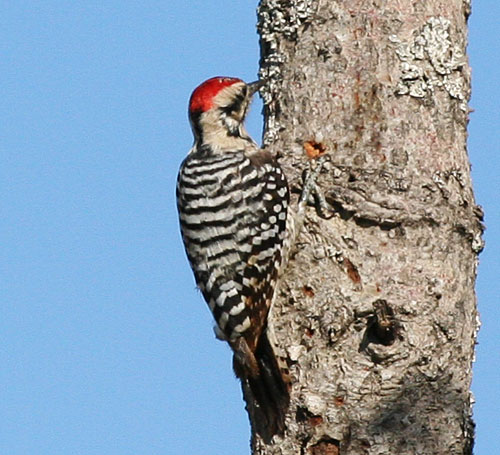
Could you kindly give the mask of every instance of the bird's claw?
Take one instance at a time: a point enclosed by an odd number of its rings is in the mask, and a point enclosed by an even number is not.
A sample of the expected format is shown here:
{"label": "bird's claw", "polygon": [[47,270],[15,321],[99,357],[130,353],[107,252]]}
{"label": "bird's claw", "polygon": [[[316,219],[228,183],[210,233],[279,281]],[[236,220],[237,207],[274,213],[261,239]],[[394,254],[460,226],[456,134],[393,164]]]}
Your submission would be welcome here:
{"label": "bird's claw", "polygon": [[324,155],[314,160],[316,166],[312,166],[313,161],[311,161],[308,167],[305,171],[303,179],[304,183],[302,193],[299,202],[299,211],[304,211],[306,206],[310,204],[314,205],[319,216],[324,219],[329,219],[333,217],[333,213],[327,203],[323,192],[316,182],[326,160],[326,156]]}

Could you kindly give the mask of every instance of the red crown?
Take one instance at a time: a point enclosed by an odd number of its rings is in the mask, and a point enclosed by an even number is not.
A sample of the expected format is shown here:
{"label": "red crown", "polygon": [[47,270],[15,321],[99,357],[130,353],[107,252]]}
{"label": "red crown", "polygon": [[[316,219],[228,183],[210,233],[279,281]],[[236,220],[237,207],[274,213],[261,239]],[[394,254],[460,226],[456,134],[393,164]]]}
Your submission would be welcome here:
{"label": "red crown", "polygon": [[205,112],[213,107],[213,99],[220,91],[222,89],[238,82],[242,82],[242,80],[237,78],[223,77],[213,77],[200,84],[193,92],[190,98],[189,105],[189,113],[201,112]]}

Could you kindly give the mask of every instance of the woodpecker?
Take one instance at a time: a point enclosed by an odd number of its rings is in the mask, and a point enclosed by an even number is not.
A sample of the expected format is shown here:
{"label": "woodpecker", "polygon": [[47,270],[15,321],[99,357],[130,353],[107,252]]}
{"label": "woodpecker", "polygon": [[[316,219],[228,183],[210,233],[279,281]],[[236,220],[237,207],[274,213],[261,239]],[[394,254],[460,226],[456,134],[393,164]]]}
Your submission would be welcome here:
{"label": "woodpecker", "polygon": [[189,117],[195,143],[180,166],[177,183],[177,202],[181,232],[186,252],[198,286],[214,316],[218,337],[227,341],[233,351],[233,369],[241,381],[246,401],[254,401],[252,422],[258,419],[261,436],[266,440],[283,432],[285,412],[289,404],[289,382],[284,369],[280,367],[267,333],[267,320],[281,269],[285,261],[290,239],[289,189],[285,175],[276,160],[269,152],[258,147],[246,131],[243,125],[252,97],[262,84],[258,82],[248,84],[237,78],[215,77],[204,82],[193,91],[189,103]]}

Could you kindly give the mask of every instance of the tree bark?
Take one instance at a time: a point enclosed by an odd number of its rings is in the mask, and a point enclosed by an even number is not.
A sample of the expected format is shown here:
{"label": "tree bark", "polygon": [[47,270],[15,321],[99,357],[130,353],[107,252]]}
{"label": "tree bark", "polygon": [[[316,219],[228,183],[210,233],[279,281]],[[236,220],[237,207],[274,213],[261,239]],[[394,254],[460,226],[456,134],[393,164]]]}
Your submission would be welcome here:
{"label": "tree bark", "polygon": [[265,146],[277,155],[297,196],[310,155],[324,155],[325,164],[318,182],[334,215],[331,219],[320,218],[314,208],[308,208],[303,231],[280,284],[271,319],[280,354],[287,360],[292,378],[291,405],[288,412],[286,434],[266,445],[254,431],[251,439],[254,455],[386,454],[472,454],[474,426],[471,416],[471,366],[479,323],[474,288],[478,255],[482,248],[482,214],[473,197],[466,147],[470,72],[465,56],[469,0],[421,0],[414,2],[394,0],[261,0],[258,12],[258,25],[261,41],[261,76],[264,80]]}

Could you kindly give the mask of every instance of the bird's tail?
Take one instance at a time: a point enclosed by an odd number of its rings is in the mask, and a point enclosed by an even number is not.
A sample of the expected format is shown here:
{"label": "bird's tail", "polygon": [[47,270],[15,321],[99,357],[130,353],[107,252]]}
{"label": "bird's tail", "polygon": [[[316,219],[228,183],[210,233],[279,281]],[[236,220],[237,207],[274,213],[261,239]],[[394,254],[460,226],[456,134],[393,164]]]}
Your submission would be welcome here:
{"label": "bird's tail", "polygon": [[254,353],[250,352],[244,341],[245,346],[248,350],[242,357],[242,350],[235,350],[233,364],[236,375],[241,379],[243,392],[250,418],[253,430],[260,435],[265,442],[269,442],[275,434],[283,434],[285,426],[285,416],[289,405],[290,397],[289,393],[290,385],[288,370],[285,364],[281,365],[275,354],[265,329],[260,336]]}

